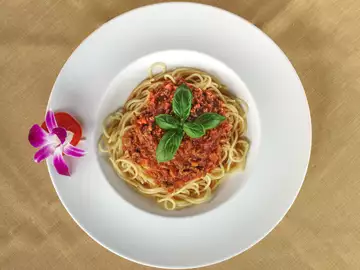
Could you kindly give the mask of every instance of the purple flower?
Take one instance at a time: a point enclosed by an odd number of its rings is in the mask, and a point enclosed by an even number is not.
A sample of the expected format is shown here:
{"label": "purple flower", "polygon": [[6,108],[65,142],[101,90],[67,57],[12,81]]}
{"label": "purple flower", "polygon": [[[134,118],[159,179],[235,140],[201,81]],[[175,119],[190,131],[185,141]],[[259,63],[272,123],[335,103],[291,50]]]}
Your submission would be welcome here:
{"label": "purple flower", "polygon": [[58,127],[55,117],[54,112],[50,110],[46,112],[45,123],[49,132],[49,133],[36,124],[32,126],[29,132],[28,139],[31,145],[36,148],[41,148],[34,154],[34,161],[38,163],[45,159],[50,158],[48,157],[53,156],[53,164],[57,172],[62,175],[70,176],[69,169],[65,161],[63,154],[73,157],[81,157],[85,155],[85,151],[70,144],[73,134],[72,132],[68,131],[62,127]]}

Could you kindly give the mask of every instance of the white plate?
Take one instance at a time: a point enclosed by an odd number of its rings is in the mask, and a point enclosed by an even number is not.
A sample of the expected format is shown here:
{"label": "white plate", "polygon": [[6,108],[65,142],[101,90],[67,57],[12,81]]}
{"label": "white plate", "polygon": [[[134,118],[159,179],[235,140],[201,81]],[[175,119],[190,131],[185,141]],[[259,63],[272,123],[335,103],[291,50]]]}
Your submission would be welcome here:
{"label": "white plate", "polygon": [[[116,254],[138,263],[165,268],[190,268],[213,264],[227,259],[246,250],[267,235],[284,216],[295,199],[303,182],[309,160],[311,145],[311,125],[309,109],[302,85],[294,69],[284,54],[266,35],[246,21],[228,12],[205,5],[185,3],[167,3],[140,8],[124,14],[108,22],[92,34],[74,51],[57,78],[48,105],[51,109],[69,112],[81,121],[86,139],[83,145],[89,152],[85,158],[71,161],[72,178],[57,175],[53,167],[48,163],[51,178],[61,201],[74,219],[93,239]],[[251,141],[249,159],[245,172],[232,175],[223,184],[210,203],[174,212],[163,211],[152,201],[136,193],[114,174],[113,170],[95,150],[101,129],[101,122],[106,115],[122,105],[134,86],[147,76],[146,72],[149,65],[157,61],[166,62],[169,67],[190,66],[203,69],[219,77],[237,95],[249,103],[249,130],[247,135]]]}

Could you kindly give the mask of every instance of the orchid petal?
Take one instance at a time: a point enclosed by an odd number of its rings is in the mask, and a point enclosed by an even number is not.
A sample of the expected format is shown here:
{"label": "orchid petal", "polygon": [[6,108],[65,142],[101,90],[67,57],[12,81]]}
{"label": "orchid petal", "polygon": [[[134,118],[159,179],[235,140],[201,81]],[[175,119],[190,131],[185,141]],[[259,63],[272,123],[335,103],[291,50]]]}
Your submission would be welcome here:
{"label": "orchid petal", "polygon": [[61,127],[57,127],[52,130],[51,134],[56,134],[59,139],[61,144],[63,144],[65,141],[67,137],[67,132],[65,128]]}
{"label": "orchid petal", "polygon": [[69,144],[72,140],[74,135],[74,133],[68,130],[67,129],[67,134],[65,142],[64,141],[63,145]]}
{"label": "orchid petal", "polygon": [[53,164],[57,172],[62,175],[69,176],[70,176],[69,169],[63,157],[61,147],[59,147],[55,150],[53,160]]}
{"label": "orchid petal", "polygon": [[38,163],[47,158],[54,153],[55,149],[55,145],[53,144],[48,144],[44,146],[39,150],[35,153],[34,157],[34,161]]}
{"label": "orchid petal", "polygon": [[63,149],[64,154],[68,156],[75,157],[81,157],[85,155],[86,153],[85,151],[70,144],[66,144]]}
{"label": "orchid petal", "polygon": [[44,145],[48,143],[49,138],[49,134],[38,125],[36,124],[32,126],[29,132],[28,139],[30,143],[33,147],[37,148]]}
{"label": "orchid petal", "polygon": [[45,121],[47,127],[50,133],[53,129],[57,127],[58,127],[55,117],[54,112],[52,110],[48,110],[46,114]]}

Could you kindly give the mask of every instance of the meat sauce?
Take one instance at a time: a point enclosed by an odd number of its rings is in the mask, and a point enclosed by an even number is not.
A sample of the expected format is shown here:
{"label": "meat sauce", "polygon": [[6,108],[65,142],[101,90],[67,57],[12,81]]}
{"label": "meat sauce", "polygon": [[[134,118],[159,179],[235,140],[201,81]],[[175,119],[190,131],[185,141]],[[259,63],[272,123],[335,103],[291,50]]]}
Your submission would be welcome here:
{"label": "meat sauce", "polygon": [[[173,159],[167,162],[159,163],[156,158],[156,149],[158,144],[164,133],[162,129],[155,124],[155,117],[159,114],[172,114],[172,107],[171,103],[177,86],[185,82],[180,80],[175,84],[170,81],[166,81],[160,86],[150,92],[147,105],[138,116],[134,118],[132,123],[134,127],[127,131],[123,137],[123,150],[128,153],[132,161],[142,166],[146,174],[155,179],[158,185],[167,187],[169,191],[182,187],[188,181],[204,176],[220,165],[222,151],[222,147],[228,138],[231,126],[226,120],[214,129],[208,130],[204,136],[195,139],[188,137],[185,133],[180,146]],[[188,121],[192,121],[203,113],[210,112],[218,113],[225,116],[224,104],[222,100],[211,91],[207,91],[188,85],[193,94],[192,107]]]}

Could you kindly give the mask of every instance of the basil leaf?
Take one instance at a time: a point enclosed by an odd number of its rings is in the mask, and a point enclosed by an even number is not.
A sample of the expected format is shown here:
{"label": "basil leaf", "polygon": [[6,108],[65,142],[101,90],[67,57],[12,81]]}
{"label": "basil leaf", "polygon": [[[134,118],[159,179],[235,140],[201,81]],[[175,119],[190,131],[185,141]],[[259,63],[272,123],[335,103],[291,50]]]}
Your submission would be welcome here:
{"label": "basil leaf", "polygon": [[159,114],[161,115],[157,115],[155,118],[156,123],[160,128],[165,130],[176,129],[180,128],[180,121],[172,116],[167,114]]}
{"label": "basil leaf", "polygon": [[201,137],[205,134],[205,130],[203,126],[201,124],[192,122],[185,122],[183,128],[185,132],[189,137],[193,138],[197,138]]}
{"label": "basil leaf", "polygon": [[217,127],[220,123],[226,119],[226,117],[216,113],[205,113],[201,115],[194,121],[197,123],[202,125],[206,130],[211,129]]}
{"label": "basil leaf", "polygon": [[156,158],[159,163],[169,161],[173,159],[181,143],[183,137],[183,133],[182,130],[178,129],[179,130],[170,130],[165,133],[161,139],[157,147],[156,152]]}
{"label": "basil leaf", "polygon": [[183,84],[178,87],[177,87],[172,103],[172,107],[175,114],[183,120],[187,119],[190,113],[192,102],[192,94],[189,88],[184,84]]}

